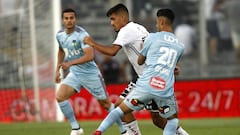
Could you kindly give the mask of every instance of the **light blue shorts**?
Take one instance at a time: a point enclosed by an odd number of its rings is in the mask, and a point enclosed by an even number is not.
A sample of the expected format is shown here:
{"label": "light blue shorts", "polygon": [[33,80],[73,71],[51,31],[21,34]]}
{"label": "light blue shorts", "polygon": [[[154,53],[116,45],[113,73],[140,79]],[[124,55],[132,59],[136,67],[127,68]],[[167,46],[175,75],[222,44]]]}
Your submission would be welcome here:
{"label": "light blue shorts", "polygon": [[137,90],[137,87],[130,92],[124,100],[124,102],[127,106],[133,110],[139,111],[140,110],[144,109],[144,106],[153,100],[154,100],[157,105],[159,109],[159,114],[164,118],[168,118],[174,114],[178,112],[178,109],[175,97],[174,96],[174,95],[170,97],[165,98],[154,95],[150,93]]}
{"label": "light blue shorts", "polygon": [[79,93],[82,87],[83,87],[97,99],[100,100],[106,99],[108,95],[104,81],[103,77],[99,74],[96,74],[96,76],[90,76],[92,77],[84,76],[78,76],[70,72],[66,77],[67,78],[63,79],[62,83],[67,85],[71,87],[76,91]]}

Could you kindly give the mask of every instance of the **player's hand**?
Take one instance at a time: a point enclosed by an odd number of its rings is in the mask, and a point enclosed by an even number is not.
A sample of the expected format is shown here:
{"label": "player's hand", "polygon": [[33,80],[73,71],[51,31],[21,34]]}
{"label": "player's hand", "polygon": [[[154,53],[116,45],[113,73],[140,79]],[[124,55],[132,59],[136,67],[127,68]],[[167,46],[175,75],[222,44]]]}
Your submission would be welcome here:
{"label": "player's hand", "polygon": [[69,62],[63,62],[61,65],[62,69],[67,70],[71,65],[71,63]]}
{"label": "player's hand", "polygon": [[91,46],[94,46],[95,42],[90,36],[86,36],[83,40],[84,44],[87,44]]}

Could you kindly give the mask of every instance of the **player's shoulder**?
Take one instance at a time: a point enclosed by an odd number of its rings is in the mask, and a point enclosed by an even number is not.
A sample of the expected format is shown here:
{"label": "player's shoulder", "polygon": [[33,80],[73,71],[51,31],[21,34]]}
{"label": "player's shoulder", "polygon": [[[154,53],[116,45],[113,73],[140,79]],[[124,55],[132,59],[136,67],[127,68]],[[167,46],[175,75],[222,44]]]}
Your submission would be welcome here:
{"label": "player's shoulder", "polygon": [[64,32],[64,29],[63,28],[61,29],[56,33],[59,34],[60,34]]}
{"label": "player's shoulder", "polygon": [[56,35],[57,38],[60,38],[65,35],[65,31],[66,30],[62,29],[58,31]]}
{"label": "player's shoulder", "polygon": [[149,33],[145,27],[139,24],[132,22],[130,22],[127,24],[123,27],[122,27],[118,33],[119,34],[127,36],[132,36],[136,38],[139,37],[139,38],[146,37]]}
{"label": "player's shoulder", "polygon": [[146,31],[148,30],[142,25],[134,22],[130,22],[124,26],[123,29],[130,29],[128,30],[135,29],[144,29]]}
{"label": "player's shoulder", "polygon": [[146,37],[148,38],[152,38],[157,36],[161,36],[162,34],[163,33],[156,32],[154,33],[148,33],[150,34]]}
{"label": "player's shoulder", "polygon": [[76,25],[74,31],[78,33],[85,32],[86,32],[84,28],[80,26]]}
{"label": "player's shoulder", "polygon": [[150,41],[154,40],[163,41],[164,39],[164,37],[166,33],[164,32],[156,32],[152,33],[149,33],[149,34],[145,40],[146,41]]}

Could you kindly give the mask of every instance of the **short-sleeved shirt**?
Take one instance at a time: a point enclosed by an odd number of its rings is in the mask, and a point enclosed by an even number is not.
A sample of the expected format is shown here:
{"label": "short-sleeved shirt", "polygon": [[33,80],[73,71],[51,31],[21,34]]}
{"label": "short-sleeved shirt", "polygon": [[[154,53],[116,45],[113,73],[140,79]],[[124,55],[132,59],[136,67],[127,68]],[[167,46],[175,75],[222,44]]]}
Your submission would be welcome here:
{"label": "short-sleeved shirt", "polygon": [[137,61],[139,53],[143,47],[143,43],[145,39],[148,35],[149,33],[144,26],[138,24],[133,22],[130,22],[122,28],[120,30],[113,44],[119,45],[123,48],[125,53],[128,58],[134,69],[138,75],[141,75],[144,67],[144,65],[140,66],[141,65],[138,65]]}
{"label": "short-sleeved shirt", "polygon": [[[88,45],[83,43],[83,41],[84,37],[89,35],[83,28],[79,26],[75,26],[75,31],[69,34],[68,34],[63,30],[62,30],[58,32],[56,37],[60,47],[64,50],[65,54],[65,61],[70,61],[76,59],[78,59],[84,55],[83,49],[87,47],[91,47]],[[91,77],[95,74],[99,74],[100,71],[99,70],[95,62],[94,61],[90,61],[82,64],[72,65],[70,68],[70,72],[74,74],[81,75],[87,77]]]}
{"label": "short-sleeved shirt", "polygon": [[[108,94],[105,88],[105,86],[104,81],[98,68],[95,62],[94,61],[90,61],[82,64],[73,65],[70,67],[70,71],[68,75],[63,79],[61,83],[65,84],[73,88],[75,91],[80,92],[81,88],[83,87],[87,89],[94,97],[100,100],[105,99],[107,98]],[[87,47],[91,47],[88,45],[83,43],[83,38],[89,34],[84,30],[84,29],[79,26],[75,26],[75,30],[70,34],[68,34],[63,30],[59,31],[57,34],[57,40],[59,44],[59,47],[63,49],[65,53],[65,61],[69,61],[73,60],[78,59],[84,55],[83,49]]]}
{"label": "short-sleeved shirt", "polygon": [[151,33],[146,39],[144,43],[144,46],[141,52],[142,55],[146,57],[146,61],[145,62],[146,66],[144,69],[142,76],[137,80],[136,85],[137,89],[142,91],[149,92],[157,96],[162,97],[171,97],[174,93],[174,83],[175,79],[174,76],[174,70],[177,63],[183,54],[184,48],[184,44],[179,41],[173,33],[167,32],[158,32],[156,33]]}

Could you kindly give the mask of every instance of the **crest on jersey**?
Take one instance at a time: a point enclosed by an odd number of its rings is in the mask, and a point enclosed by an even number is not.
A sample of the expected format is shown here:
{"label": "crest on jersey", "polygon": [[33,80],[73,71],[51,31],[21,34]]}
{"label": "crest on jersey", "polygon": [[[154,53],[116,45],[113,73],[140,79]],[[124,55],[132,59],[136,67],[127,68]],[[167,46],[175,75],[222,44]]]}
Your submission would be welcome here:
{"label": "crest on jersey", "polygon": [[73,40],[72,42],[72,46],[74,46],[74,48],[77,44],[76,40]]}

